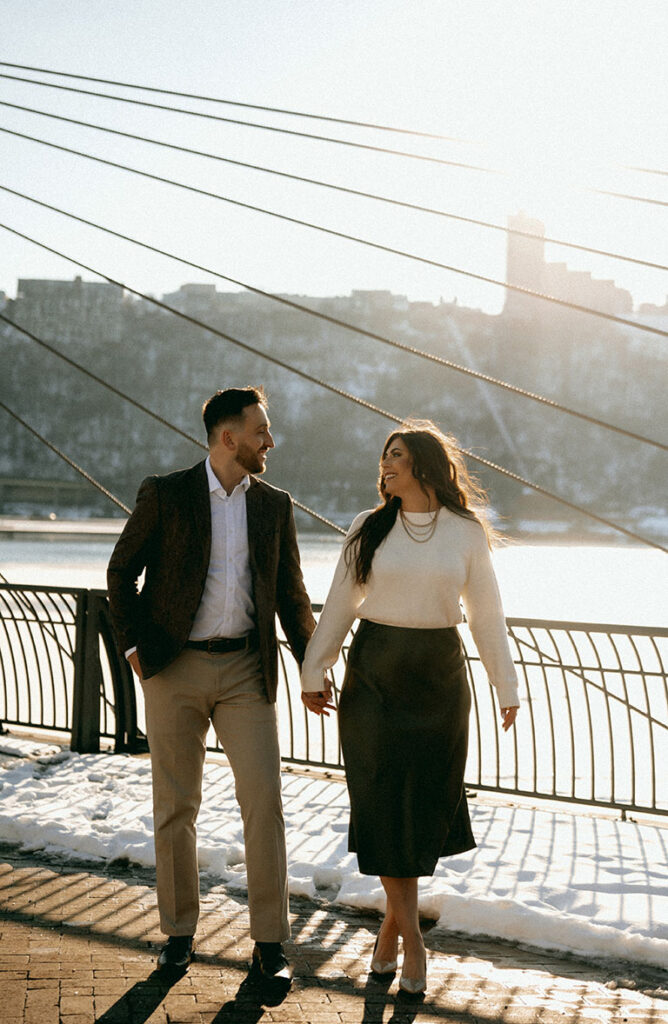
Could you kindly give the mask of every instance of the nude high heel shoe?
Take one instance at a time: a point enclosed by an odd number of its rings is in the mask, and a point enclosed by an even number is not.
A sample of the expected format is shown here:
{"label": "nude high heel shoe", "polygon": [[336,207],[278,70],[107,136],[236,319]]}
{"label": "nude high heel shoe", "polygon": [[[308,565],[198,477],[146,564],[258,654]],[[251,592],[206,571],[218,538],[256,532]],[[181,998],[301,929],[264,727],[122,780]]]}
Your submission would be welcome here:
{"label": "nude high heel shoe", "polygon": [[425,956],[425,964],[423,974],[414,978],[406,977],[402,968],[402,972],[399,983],[399,988],[407,994],[416,995],[424,993],[427,987],[427,961]]}
{"label": "nude high heel shoe", "polygon": [[370,967],[372,974],[380,976],[395,974],[397,967],[397,959],[389,961],[383,961],[376,958],[376,952],[378,944],[378,938],[377,936],[374,946]]}

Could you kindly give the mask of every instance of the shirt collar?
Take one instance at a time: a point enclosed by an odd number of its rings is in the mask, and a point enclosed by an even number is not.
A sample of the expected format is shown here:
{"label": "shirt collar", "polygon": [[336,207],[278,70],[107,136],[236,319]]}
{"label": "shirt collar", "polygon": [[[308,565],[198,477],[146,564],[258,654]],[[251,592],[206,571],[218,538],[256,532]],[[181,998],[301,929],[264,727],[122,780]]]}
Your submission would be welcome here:
{"label": "shirt collar", "polygon": [[234,489],[232,494],[228,495],[224,488],[216,476],[211,466],[210,457],[207,457],[205,461],[209,491],[211,493],[215,492],[224,498],[231,497],[241,491],[246,492],[250,485],[250,476],[247,474]]}

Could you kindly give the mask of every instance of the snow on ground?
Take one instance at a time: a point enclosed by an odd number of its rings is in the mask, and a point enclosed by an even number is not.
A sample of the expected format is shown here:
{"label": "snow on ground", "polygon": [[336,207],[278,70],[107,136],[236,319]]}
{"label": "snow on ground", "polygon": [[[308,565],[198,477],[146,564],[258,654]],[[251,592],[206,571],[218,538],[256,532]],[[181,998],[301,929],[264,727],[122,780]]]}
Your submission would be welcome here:
{"label": "snow on ground", "polygon": [[[502,938],[545,948],[568,950],[591,957],[609,956],[668,968],[668,829],[657,824],[640,824],[549,809],[507,806],[478,797],[470,803],[478,850],[440,861],[434,878],[420,880],[421,913],[437,920],[438,928]],[[122,857],[146,866],[154,865],[149,759],[127,755],[79,755],[17,737],[0,737],[0,753],[8,754],[0,771],[0,837],[25,849],[104,861]],[[342,905],[382,910],[384,902],[379,880],[359,874],[354,855],[347,852],[348,797],[342,782],[286,773],[283,782],[291,894],[309,897],[320,895]],[[198,823],[200,868],[225,886],[246,887],[242,830],[229,766],[211,758],[206,765],[203,801]]]}

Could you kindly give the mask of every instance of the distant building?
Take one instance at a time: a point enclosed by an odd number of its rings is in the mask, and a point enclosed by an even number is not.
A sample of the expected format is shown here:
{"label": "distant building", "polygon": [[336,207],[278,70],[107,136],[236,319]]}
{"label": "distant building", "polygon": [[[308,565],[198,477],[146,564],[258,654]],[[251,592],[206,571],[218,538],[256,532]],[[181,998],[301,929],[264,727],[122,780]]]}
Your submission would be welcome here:
{"label": "distant building", "polygon": [[668,316],[668,295],[664,304],[660,306],[652,303],[641,303],[638,308],[638,313],[645,316],[656,317],[664,317]]}
{"label": "distant building", "polygon": [[86,342],[91,334],[113,341],[120,340],[122,333],[122,314],[124,303],[124,292],[119,286],[107,283],[83,282],[81,276],[76,276],[73,281],[29,279],[19,279],[13,317],[16,322],[47,341],[72,342]]}
{"label": "distant building", "polygon": [[[545,227],[539,220],[530,218],[523,213],[508,217],[508,227],[514,231],[525,232],[533,237],[509,233],[507,239],[506,283],[536,292],[553,296],[577,305],[590,307],[614,315],[625,315],[633,310],[633,301],[629,292],[616,286],[613,280],[595,280],[589,272],[570,270],[564,262],[549,263],[545,259]],[[545,303],[508,288],[504,308],[504,314],[517,319],[533,320],[545,315]],[[551,308],[553,316],[558,312],[559,307],[553,304]]]}
{"label": "distant building", "polygon": [[181,285],[177,292],[163,294],[162,301],[167,305],[187,315],[197,318],[211,312],[216,308],[218,296],[215,284],[208,284],[191,283]]}
{"label": "distant building", "polygon": [[664,330],[668,330],[668,295],[666,300],[662,306],[651,303],[643,303],[639,305],[637,312],[634,318],[639,322]]}
{"label": "distant building", "polygon": [[394,311],[404,312],[408,310],[409,304],[406,296],[395,294],[388,290],[352,290],[350,299],[353,310],[363,312]]}
{"label": "distant building", "polygon": [[[544,226],[539,220],[531,219],[521,213],[517,216],[508,218],[508,228],[529,233],[534,237],[526,237],[508,233],[507,238],[506,280],[509,284],[539,292],[543,292],[545,259]],[[504,312],[511,316],[533,311],[534,307],[532,300],[526,300],[520,293],[507,289]]]}

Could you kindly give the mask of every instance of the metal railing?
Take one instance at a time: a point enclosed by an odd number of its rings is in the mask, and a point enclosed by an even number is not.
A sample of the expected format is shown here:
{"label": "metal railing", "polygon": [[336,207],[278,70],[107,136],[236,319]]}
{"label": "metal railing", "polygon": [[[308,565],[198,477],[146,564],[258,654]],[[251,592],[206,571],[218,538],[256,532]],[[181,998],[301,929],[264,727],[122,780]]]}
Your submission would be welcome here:
{"label": "metal railing", "polygon": [[99,590],[0,584],[0,724],[25,726],[71,734],[71,749],[81,752],[99,752],[101,738],[113,741],[115,752],[148,749],[138,728],[135,686],[131,670],[118,651],[113,638],[105,591]]}
{"label": "metal railing", "polygon": [[[511,646],[520,678],[521,710],[516,730],[503,734],[496,700],[466,626],[460,626],[473,698],[466,782],[473,789],[617,809],[624,817],[628,811],[668,815],[668,629],[512,618],[507,620]],[[116,751],[146,751],[142,693],[113,642],[104,591],[0,584],[0,722],[70,732],[72,750],[99,751],[101,738],[110,742]],[[278,705],[282,758],[287,763],[333,770],[343,770],[336,714],[322,719],[308,713],[301,702],[297,667],[284,641],[279,646],[281,682]],[[349,644],[334,669],[336,704]],[[210,749],[220,749],[212,730],[207,740]]]}

